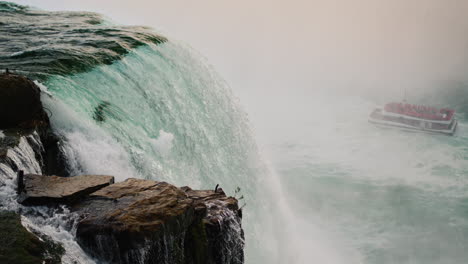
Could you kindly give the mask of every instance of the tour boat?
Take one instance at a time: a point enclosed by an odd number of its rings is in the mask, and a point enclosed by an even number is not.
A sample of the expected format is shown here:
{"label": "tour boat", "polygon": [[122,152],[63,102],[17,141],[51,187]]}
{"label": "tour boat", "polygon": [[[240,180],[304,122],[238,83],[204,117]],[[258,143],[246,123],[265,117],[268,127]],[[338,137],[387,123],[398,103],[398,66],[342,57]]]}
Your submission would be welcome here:
{"label": "tour boat", "polygon": [[376,125],[386,127],[394,127],[406,130],[451,135],[455,133],[457,126],[457,121],[455,118],[455,110],[444,108],[440,109],[428,106],[392,102],[387,104],[382,108],[376,108],[370,115],[369,122]]}

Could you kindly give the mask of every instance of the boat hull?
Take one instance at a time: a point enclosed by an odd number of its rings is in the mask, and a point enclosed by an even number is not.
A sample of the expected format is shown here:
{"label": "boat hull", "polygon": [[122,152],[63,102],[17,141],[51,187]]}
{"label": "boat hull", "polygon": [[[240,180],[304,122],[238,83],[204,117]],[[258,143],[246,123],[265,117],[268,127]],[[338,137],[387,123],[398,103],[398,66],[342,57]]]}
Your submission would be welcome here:
{"label": "boat hull", "polygon": [[370,117],[369,120],[370,123],[380,127],[389,128],[393,128],[406,131],[416,132],[420,132],[432,134],[441,134],[445,135],[452,136],[455,134],[457,128],[458,122],[455,118],[453,121],[453,123],[449,129],[434,129],[424,128],[417,126],[412,126],[396,122],[389,121]]}

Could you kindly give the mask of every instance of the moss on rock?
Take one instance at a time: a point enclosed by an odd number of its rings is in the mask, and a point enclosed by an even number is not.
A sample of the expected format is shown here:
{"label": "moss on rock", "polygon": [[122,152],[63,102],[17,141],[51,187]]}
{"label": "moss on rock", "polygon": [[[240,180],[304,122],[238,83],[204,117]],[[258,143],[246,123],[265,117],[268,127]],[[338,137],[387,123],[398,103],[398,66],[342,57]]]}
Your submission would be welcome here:
{"label": "moss on rock", "polygon": [[27,230],[21,223],[20,215],[14,212],[4,211],[0,211],[0,263],[36,264],[43,264],[41,263],[52,264],[61,263],[61,257],[65,250],[59,245],[53,242],[49,239],[40,239],[35,235]]}

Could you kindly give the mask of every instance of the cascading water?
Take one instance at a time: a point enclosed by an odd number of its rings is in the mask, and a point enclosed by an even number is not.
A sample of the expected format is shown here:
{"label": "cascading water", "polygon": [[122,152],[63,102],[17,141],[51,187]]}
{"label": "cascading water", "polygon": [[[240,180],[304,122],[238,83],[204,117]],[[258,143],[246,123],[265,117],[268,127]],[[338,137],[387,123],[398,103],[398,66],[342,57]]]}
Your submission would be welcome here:
{"label": "cascading water", "polygon": [[[70,162],[70,174],[108,174],[116,176],[117,181],[132,177],[167,181],[180,186],[187,185],[196,188],[213,188],[218,183],[230,194],[238,187],[242,188],[240,193],[248,203],[244,216],[247,245],[252,247],[252,253],[247,252],[247,260],[250,253],[256,255],[262,250],[253,242],[266,231],[254,219],[261,219],[265,200],[257,196],[256,186],[260,175],[266,172],[262,168],[246,124],[244,113],[239,111],[224,85],[204,64],[197,62],[195,55],[174,43],[165,43],[155,46],[145,46],[132,51],[124,58],[108,66],[98,66],[88,72],[70,76],[49,77],[41,86],[54,96],[44,94],[43,103],[53,114],[51,118],[56,132],[65,138],[62,149]],[[101,111],[99,121],[96,120],[96,111]],[[99,110],[104,101],[106,106]]]}
{"label": "cascading water", "polygon": [[[189,185],[195,188],[212,188],[219,183],[227,193],[234,195],[238,186],[245,202],[243,225],[245,235],[246,263],[465,263],[467,258],[466,174],[468,170],[466,123],[461,119],[459,133],[454,138],[405,133],[375,129],[367,123],[367,116],[376,103],[374,99],[340,93],[332,94],[319,91],[310,96],[281,95],[268,106],[253,106],[265,110],[265,114],[253,115],[253,123],[265,129],[257,132],[257,139],[263,147],[260,156],[244,115],[226,86],[202,58],[189,48],[156,35],[147,28],[114,26],[93,13],[45,12],[0,1],[0,42],[8,44],[0,46],[0,68],[10,68],[34,78],[44,91],[43,102],[49,111],[55,132],[65,138],[61,149],[67,156],[70,174],[112,174],[119,180],[134,177],[168,181],[180,186]],[[7,179],[0,185],[1,207],[23,213],[23,224],[32,229],[39,230],[63,245],[67,252],[62,260],[66,263],[93,263],[92,259],[85,255],[74,240],[66,207],[51,211],[45,208],[31,209],[18,205],[14,199],[14,171],[8,166],[0,163],[0,172]],[[8,153],[12,161],[27,172],[41,172],[33,150],[39,147],[34,137],[21,139],[17,147]],[[464,87],[459,87],[440,102],[455,106],[465,114]],[[233,223],[234,236],[240,236],[239,227]],[[250,98],[265,96],[251,91]],[[267,154],[270,164],[261,160]]]}
{"label": "cascading water", "polygon": [[76,242],[73,235],[74,223],[74,217],[66,207],[55,209],[44,207],[28,207],[20,205],[16,200],[16,174],[12,168],[25,171],[29,173],[42,174],[41,167],[36,157],[36,153],[40,153],[42,146],[38,133],[31,134],[33,135],[20,137],[17,146],[9,150],[7,154],[8,163],[0,163],[0,209],[18,212],[22,215],[22,223],[28,229],[41,234],[58,242],[66,251],[62,259],[62,263],[94,263],[94,261],[86,255]]}
{"label": "cascading water", "polygon": [[[176,185],[210,189],[219,183],[226,192],[232,194],[239,187],[238,197],[242,197],[247,204],[244,210],[243,226],[246,240],[246,261],[252,263],[279,261],[281,243],[276,235],[288,232],[286,227],[276,231],[277,221],[287,226],[274,206],[276,198],[269,194],[267,172],[259,157],[248,127],[245,113],[240,110],[225,84],[199,55],[186,46],[165,40],[143,28],[129,28],[110,25],[94,13],[50,12],[35,10],[0,1],[1,22],[5,27],[0,28],[8,43],[37,43],[25,46],[8,45],[0,50],[0,67],[13,69],[34,78],[43,91],[42,101],[50,116],[54,131],[64,139],[61,149],[67,158],[70,174],[108,174],[116,176],[116,181],[131,177],[144,178],[170,182]],[[66,247],[65,262],[84,258],[75,247]],[[68,235],[59,235],[53,232],[46,233],[64,245],[69,243],[71,228],[65,231]],[[26,220],[27,226],[36,226],[43,222],[56,227],[58,222],[44,221],[39,217]],[[240,236],[239,227],[233,223],[233,236]],[[40,173],[40,171],[25,169],[29,173]],[[11,200],[15,196],[10,191]],[[15,202],[13,208],[20,206]]]}

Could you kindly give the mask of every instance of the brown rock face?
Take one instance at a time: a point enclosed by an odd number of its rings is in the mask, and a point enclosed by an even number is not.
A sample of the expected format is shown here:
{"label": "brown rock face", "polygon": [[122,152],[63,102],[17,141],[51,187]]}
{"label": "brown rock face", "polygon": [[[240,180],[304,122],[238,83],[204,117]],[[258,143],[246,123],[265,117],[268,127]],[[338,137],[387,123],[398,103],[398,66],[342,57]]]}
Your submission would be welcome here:
{"label": "brown rock face", "polygon": [[[192,233],[202,233],[205,238],[201,240],[199,235],[194,237],[198,239],[188,242],[198,250],[189,252],[195,255],[189,255],[190,260],[186,263],[205,263],[209,264],[226,263],[235,264],[244,263],[244,256],[243,252],[244,244],[244,234],[241,225],[242,212],[239,208],[237,199],[231,197],[227,197],[220,187],[217,191],[209,190],[194,190],[186,186],[181,188],[185,191],[190,198],[194,200],[194,205],[197,211],[204,211],[201,225],[197,226],[193,226]],[[202,243],[199,241],[207,241]],[[189,239],[194,239],[190,236]]]}
{"label": "brown rock face", "polygon": [[[147,180],[139,180],[131,178],[123,182],[114,184],[91,194],[88,202],[81,203],[81,205],[90,204],[91,206],[83,208],[87,216],[80,224],[80,231],[84,232],[88,225],[94,229],[97,224],[101,228],[109,228],[114,231],[121,232],[135,233],[142,232],[151,232],[160,229],[163,224],[172,218],[182,217],[193,214],[192,202],[183,191],[174,186],[164,182],[158,182]],[[96,199],[102,201],[108,201],[111,206],[93,206]]]}
{"label": "brown rock face", "polygon": [[[240,215],[236,199],[227,196],[222,192],[206,191],[194,191],[187,187],[179,188],[167,183],[147,180],[129,179],[125,181],[111,185],[91,194],[87,200],[78,203],[72,208],[82,216],[77,228],[77,239],[80,245],[90,254],[101,261],[111,263],[139,263],[196,264],[227,263],[238,264],[243,263],[243,234],[240,228]],[[240,230],[232,230],[234,225],[238,226]],[[227,236],[233,239],[228,242]],[[235,243],[237,247],[230,247]]]}
{"label": "brown rock face", "polygon": [[24,177],[24,187],[18,199],[20,203],[31,205],[42,205],[52,203],[71,203],[114,182],[114,176],[94,175],[85,175],[70,177],[47,176],[31,174],[26,174]]}
{"label": "brown rock face", "polygon": [[17,127],[30,128],[40,126],[45,126],[49,124],[48,116],[44,112],[40,98],[40,91],[39,87],[26,77],[13,74],[0,74],[0,128],[6,128]]}

